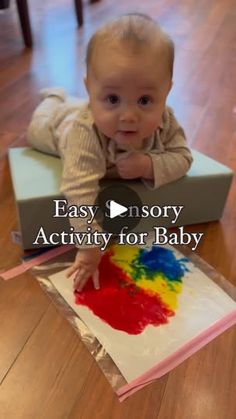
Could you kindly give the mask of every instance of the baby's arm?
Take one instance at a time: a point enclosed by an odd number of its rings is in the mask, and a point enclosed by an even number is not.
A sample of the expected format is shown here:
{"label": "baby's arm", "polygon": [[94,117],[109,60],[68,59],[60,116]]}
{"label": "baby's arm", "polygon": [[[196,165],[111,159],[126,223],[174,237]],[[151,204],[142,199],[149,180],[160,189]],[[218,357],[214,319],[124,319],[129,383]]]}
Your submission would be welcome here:
{"label": "baby's arm", "polygon": [[153,179],[144,176],[144,181],[149,187],[156,188],[176,180],[184,176],[189,169],[193,160],[190,149],[187,146],[185,134],[182,127],[178,123],[171,109],[167,107],[165,114],[164,128],[159,135],[159,141],[147,155],[151,158],[153,167]]}
{"label": "baby's arm", "polygon": [[167,108],[165,112],[165,118],[164,129],[156,136],[153,148],[147,152],[133,152],[119,159],[116,163],[117,170],[121,177],[125,179],[130,179],[141,178],[146,185],[154,189],[176,180],[185,175],[192,163],[192,156],[186,142],[186,138],[183,130],[175,118],[171,109]]}
{"label": "baby's arm", "polygon": [[[96,197],[99,191],[99,181],[105,174],[106,169],[105,160],[99,141],[92,129],[75,122],[68,126],[60,142],[63,162],[63,173],[62,178],[61,191],[67,199],[68,205],[94,205]],[[78,247],[78,251],[74,262],[67,273],[67,277],[73,277],[74,283],[74,288],[80,291],[90,277],[96,280],[97,270],[102,254],[99,247],[82,245]],[[70,223],[74,228],[74,232],[86,232],[88,226],[92,228],[92,231],[101,230],[95,220],[92,224],[87,224],[88,219],[84,218],[71,218]]]}

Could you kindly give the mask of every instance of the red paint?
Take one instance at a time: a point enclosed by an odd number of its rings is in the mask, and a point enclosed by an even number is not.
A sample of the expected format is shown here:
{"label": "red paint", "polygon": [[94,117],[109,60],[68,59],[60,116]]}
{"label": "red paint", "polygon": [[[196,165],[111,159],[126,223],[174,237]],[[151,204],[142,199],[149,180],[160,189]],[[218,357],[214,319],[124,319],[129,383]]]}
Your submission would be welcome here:
{"label": "red paint", "polygon": [[168,322],[168,317],[174,315],[174,312],[164,305],[158,296],[144,290],[136,286],[134,282],[118,267],[110,261],[111,254],[106,253],[102,258],[100,266],[100,281],[101,289],[97,292],[92,285],[92,281],[88,281],[83,291],[79,293],[75,293],[76,299],[76,303],[87,306],[92,312],[112,327],[116,329],[124,331],[130,334],[138,334],[142,332],[147,325],[151,325],[157,326]]}

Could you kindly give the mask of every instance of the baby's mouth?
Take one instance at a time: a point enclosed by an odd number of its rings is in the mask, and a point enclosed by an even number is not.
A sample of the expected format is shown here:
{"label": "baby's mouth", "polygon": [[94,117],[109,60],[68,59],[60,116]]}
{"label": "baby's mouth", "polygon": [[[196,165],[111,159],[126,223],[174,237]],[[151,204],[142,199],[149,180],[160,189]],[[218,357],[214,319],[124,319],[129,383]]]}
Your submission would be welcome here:
{"label": "baby's mouth", "polygon": [[117,132],[123,135],[128,135],[126,136],[131,135],[137,134],[137,131],[129,130],[120,130]]}

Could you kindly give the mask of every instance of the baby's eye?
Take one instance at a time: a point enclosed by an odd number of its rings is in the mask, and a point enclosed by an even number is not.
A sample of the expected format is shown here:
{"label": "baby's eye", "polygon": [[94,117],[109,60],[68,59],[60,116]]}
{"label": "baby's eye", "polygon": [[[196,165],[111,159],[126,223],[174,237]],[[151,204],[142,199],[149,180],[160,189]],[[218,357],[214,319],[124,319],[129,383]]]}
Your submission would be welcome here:
{"label": "baby's eye", "polygon": [[106,99],[108,103],[112,104],[113,105],[117,104],[118,102],[119,104],[119,97],[117,95],[113,94],[109,95],[108,95]]}
{"label": "baby's eye", "polygon": [[143,106],[150,104],[152,101],[150,96],[144,95],[145,96],[141,96],[138,101],[138,103],[141,105],[145,105]]}

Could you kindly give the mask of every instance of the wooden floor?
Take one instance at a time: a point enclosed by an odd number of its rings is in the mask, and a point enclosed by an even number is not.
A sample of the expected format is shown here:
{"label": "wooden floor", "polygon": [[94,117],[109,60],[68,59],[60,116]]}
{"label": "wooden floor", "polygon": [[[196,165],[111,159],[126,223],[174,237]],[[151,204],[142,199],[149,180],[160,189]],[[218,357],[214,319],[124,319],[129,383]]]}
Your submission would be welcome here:
{"label": "wooden floor", "polygon": [[[13,0],[11,10],[0,13],[0,188],[1,192],[0,207],[1,213],[0,236],[0,270],[4,271],[20,262],[23,253],[20,247],[12,243],[10,234],[16,227],[16,216],[6,153],[8,147],[24,144],[25,131],[32,112],[38,101],[38,90],[47,86],[64,86],[70,94],[85,96],[85,91],[82,82],[85,45],[94,29],[110,17],[129,11],[145,12],[157,19],[176,41],[176,60],[174,86],[169,101],[186,130],[190,146],[200,151],[236,170],[236,13],[235,0],[128,0],[102,0],[94,5],[84,2],[84,27],[78,31],[72,0],[50,0],[44,1],[29,0],[35,48],[31,51],[24,50]],[[232,419],[236,417],[236,328],[230,329],[169,374],[135,394],[123,403],[119,403],[110,386],[72,328],[50,301],[29,273],[5,283],[0,281],[0,419],[16,419],[115,418],[170,419]],[[223,217],[220,222],[188,227],[192,231],[205,231],[204,239],[196,252],[236,286],[236,183],[234,179]]]}

